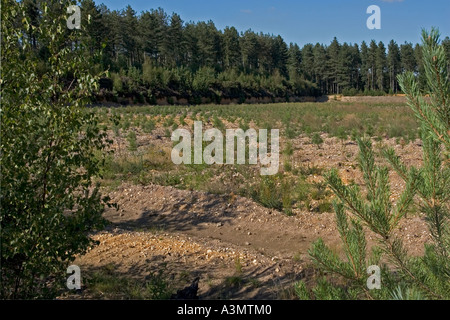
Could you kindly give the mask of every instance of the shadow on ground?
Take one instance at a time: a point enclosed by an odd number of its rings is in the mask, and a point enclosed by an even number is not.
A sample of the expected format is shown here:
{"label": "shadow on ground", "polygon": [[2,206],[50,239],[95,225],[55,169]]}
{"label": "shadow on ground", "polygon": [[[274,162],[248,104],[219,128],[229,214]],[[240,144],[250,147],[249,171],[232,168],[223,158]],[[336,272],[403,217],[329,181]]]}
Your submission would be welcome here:
{"label": "shadow on ground", "polygon": [[[195,278],[200,278],[198,294],[199,300],[240,300],[244,299],[257,300],[272,300],[277,299],[290,300],[295,299],[294,284],[298,281],[307,277],[311,270],[306,270],[299,273],[290,272],[275,276],[278,270],[276,264],[269,266],[258,266],[246,268],[239,272],[231,269],[225,270],[218,264],[204,265],[199,267],[180,264],[175,261],[167,261],[167,257],[160,255],[154,255],[143,263],[128,264],[118,263],[111,263],[105,266],[82,265],[83,279],[83,288],[81,292],[69,296],[70,299],[136,299],[136,296],[130,296],[131,290],[136,290],[137,286],[145,288],[147,283],[156,276],[160,280],[167,284],[168,293],[165,298],[190,285]],[[92,279],[98,279],[100,275],[106,276],[102,281],[116,281],[120,284],[124,283],[118,279],[132,280],[133,288],[119,288],[112,286],[110,293],[107,289],[100,292],[94,288]],[[103,289],[112,284],[102,284]],[[186,257],[190,260],[196,257]]]}

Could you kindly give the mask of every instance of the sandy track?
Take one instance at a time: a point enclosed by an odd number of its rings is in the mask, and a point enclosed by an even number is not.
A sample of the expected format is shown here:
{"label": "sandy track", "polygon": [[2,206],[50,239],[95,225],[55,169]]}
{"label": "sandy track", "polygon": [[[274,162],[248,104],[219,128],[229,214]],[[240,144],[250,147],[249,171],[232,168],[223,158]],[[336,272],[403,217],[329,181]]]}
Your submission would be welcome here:
{"label": "sandy track", "polygon": [[[118,273],[129,276],[142,278],[163,268],[169,272],[172,279],[182,288],[196,277],[200,276],[199,296],[205,299],[269,299],[290,298],[289,291],[295,281],[307,276],[309,261],[307,251],[313,242],[320,237],[335,250],[341,249],[333,213],[321,214],[306,212],[289,217],[278,211],[265,208],[248,199],[234,195],[216,195],[153,185],[143,186],[125,184],[110,194],[112,200],[119,204],[120,210],[108,209],[104,215],[111,223],[107,230],[93,237],[101,243],[76,262],[86,269],[93,269],[113,263]],[[401,222],[400,233],[407,247],[415,254],[421,254],[424,243],[428,238],[426,226],[421,217],[412,217]],[[228,286],[226,279],[237,274],[237,258],[243,271],[238,275],[244,282],[239,286]],[[369,243],[374,244],[373,235],[369,234]]]}

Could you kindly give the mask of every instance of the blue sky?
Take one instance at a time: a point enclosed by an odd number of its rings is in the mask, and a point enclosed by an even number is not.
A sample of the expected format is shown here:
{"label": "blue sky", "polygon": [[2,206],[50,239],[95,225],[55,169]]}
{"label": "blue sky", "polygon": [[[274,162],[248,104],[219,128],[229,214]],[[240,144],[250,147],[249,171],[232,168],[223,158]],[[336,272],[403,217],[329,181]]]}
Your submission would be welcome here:
{"label": "blue sky", "polygon": [[[255,31],[273,34],[279,34],[288,42],[295,42],[302,46],[307,43],[320,43],[329,44],[335,35],[340,42],[359,43],[373,39],[377,41],[383,41],[386,45],[392,39],[401,44],[406,41],[415,43],[420,42],[420,33],[422,28],[430,29],[433,25],[440,29],[442,37],[450,36],[450,0],[296,0],[228,0],[224,1],[212,0],[95,0],[97,4],[103,3],[111,9],[124,9],[128,3],[138,12],[160,7],[170,14],[174,12],[178,13],[184,21],[205,21],[212,20],[218,29],[222,29],[228,26],[234,26],[240,31],[251,29]],[[381,9],[381,30],[369,30],[366,26],[366,22],[370,15],[365,12],[370,5],[378,5]]]}

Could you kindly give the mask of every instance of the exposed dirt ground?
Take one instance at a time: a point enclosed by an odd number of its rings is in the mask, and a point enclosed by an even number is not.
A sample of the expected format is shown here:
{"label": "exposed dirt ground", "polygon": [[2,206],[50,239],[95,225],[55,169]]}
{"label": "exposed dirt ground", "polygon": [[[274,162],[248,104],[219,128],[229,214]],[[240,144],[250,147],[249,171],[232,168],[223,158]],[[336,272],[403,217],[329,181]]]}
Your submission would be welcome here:
{"label": "exposed dirt ground", "polygon": [[[199,295],[201,299],[292,299],[292,284],[298,280],[312,275],[309,266],[308,249],[315,240],[321,238],[335,250],[340,251],[340,243],[333,213],[316,213],[298,210],[290,217],[278,211],[265,208],[249,199],[232,194],[217,195],[194,191],[181,190],[156,185],[142,186],[125,183],[110,193],[112,200],[121,206],[119,210],[107,209],[104,215],[111,223],[107,230],[92,236],[101,243],[74,262],[84,270],[94,270],[103,266],[114,264],[118,273],[144,279],[150,272],[165,269],[181,289],[200,276]],[[361,176],[356,166],[357,145],[349,141],[342,143],[339,139],[323,136],[324,144],[319,148],[311,143],[308,137],[300,137],[293,140],[294,149],[293,168],[306,163],[327,169],[338,168],[343,180],[362,184]],[[402,220],[397,231],[412,255],[420,255],[423,251],[423,244],[430,238],[422,215],[416,214]],[[421,149],[420,140],[401,146],[392,139],[385,139],[383,143],[393,146],[406,165],[420,165]],[[396,174],[392,173],[391,178],[394,201],[403,189],[404,184]],[[369,245],[375,244],[375,237],[369,233]],[[320,180],[321,176],[310,176],[310,180]],[[238,275],[237,283],[229,280]]]}

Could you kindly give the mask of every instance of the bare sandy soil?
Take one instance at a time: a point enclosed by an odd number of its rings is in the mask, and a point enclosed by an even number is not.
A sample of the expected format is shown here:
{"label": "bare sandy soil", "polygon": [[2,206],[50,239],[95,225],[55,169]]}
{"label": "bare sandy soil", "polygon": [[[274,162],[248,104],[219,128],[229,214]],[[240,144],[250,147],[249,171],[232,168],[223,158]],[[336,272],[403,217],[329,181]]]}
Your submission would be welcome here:
{"label": "bare sandy soil", "polygon": [[[199,292],[200,299],[292,299],[292,285],[300,279],[313,277],[307,250],[319,237],[339,253],[340,243],[333,213],[316,213],[296,209],[293,217],[264,207],[248,199],[232,194],[218,195],[154,185],[142,186],[125,183],[110,193],[111,200],[120,205],[120,210],[106,209],[105,216],[111,223],[106,230],[92,236],[101,243],[85,255],[77,258],[76,263],[84,270],[94,270],[112,263],[118,273],[142,279],[152,272],[165,269],[180,289],[190,284],[195,277],[200,277]],[[361,175],[356,167],[357,146],[349,141],[342,143],[337,139],[324,136],[324,143],[321,148],[311,145],[307,136],[294,139],[294,168],[306,163],[327,169],[338,168],[343,180],[362,184]],[[416,214],[402,220],[397,233],[413,255],[422,255],[424,243],[430,238],[422,215]],[[394,139],[386,139],[383,143],[394,146],[406,165],[420,165],[421,149],[420,140],[403,146],[395,144]],[[404,188],[403,181],[393,172],[391,178],[394,201]],[[368,233],[369,246],[376,242],[375,235]],[[239,276],[239,283],[229,284],[232,276]],[[311,180],[321,180],[321,176],[310,176]]]}

